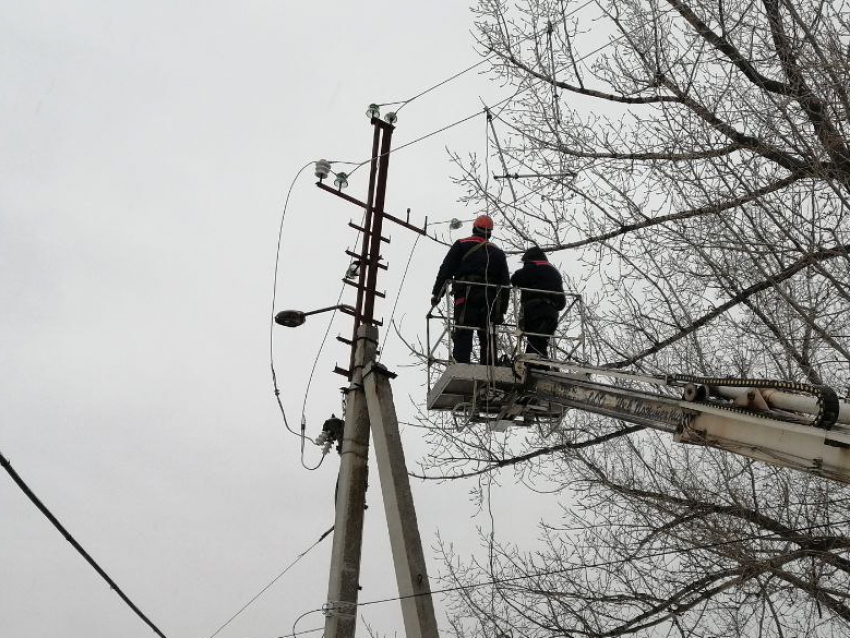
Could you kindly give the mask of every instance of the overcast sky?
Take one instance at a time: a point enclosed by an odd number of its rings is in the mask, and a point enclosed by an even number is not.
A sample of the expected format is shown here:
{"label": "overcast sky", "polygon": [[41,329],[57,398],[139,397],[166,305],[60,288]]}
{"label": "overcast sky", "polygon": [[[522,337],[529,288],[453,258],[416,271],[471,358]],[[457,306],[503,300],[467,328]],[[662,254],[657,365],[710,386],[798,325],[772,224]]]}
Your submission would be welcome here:
{"label": "overcast sky", "polygon": [[[334,454],[315,473],[301,469],[297,439],[285,432],[274,400],[268,366],[268,330],[277,229],[287,189],[301,165],[317,159],[364,160],[372,148],[367,103],[406,99],[475,62],[472,13],[460,2],[133,1],[0,2],[0,449],[45,504],[168,637],[206,638],[333,524],[333,494],[339,460]],[[71,638],[144,637],[154,635],[117,597],[3,473],[0,482],[0,637],[29,638],[59,635]],[[284,229],[277,307],[315,308],[335,303],[358,210],[316,189],[309,169],[295,185]],[[463,154],[485,152],[485,120],[478,118],[392,155],[386,210],[437,220],[476,215],[459,204],[446,147]],[[325,603],[331,542],[328,538],[219,635],[225,638],[271,638],[291,631],[294,620]],[[432,549],[438,534],[464,552],[476,545],[476,528],[491,525],[468,500],[471,483],[413,485],[432,576],[441,571]],[[404,108],[393,142],[400,145],[481,109],[510,90],[472,72]],[[293,424],[299,420],[306,381],[327,323],[317,316],[296,332],[278,328],[276,354],[283,398]],[[364,542],[361,601],[396,595],[377,476],[373,472]],[[423,335],[431,283],[445,248],[424,239],[417,248],[395,315],[407,336]],[[341,378],[330,371],[348,358],[345,346],[330,339],[318,364],[306,414],[312,437],[332,411],[339,414]],[[545,498],[516,500],[507,484],[494,497],[501,539],[533,537],[537,512],[553,505]],[[395,388],[400,420],[411,420],[425,378],[392,335],[383,362],[401,374]],[[415,235],[393,227],[386,255],[391,267],[378,286],[388,294],[377,313],[387,318]],[[364,607],[361,615],[380,632],[403,635],[397,603]],[[424,451],[421,430],[408,428],[402,433],[411,466]],[[365,199],[368,170],[353,176],[349,193]],[[299,623],[298,630],[323,626],[322,615],[313,612]],[[343,316],[330,331],[348,336],[351,323]],[[307,447],[307,462],[317,461],[316,447]]]}

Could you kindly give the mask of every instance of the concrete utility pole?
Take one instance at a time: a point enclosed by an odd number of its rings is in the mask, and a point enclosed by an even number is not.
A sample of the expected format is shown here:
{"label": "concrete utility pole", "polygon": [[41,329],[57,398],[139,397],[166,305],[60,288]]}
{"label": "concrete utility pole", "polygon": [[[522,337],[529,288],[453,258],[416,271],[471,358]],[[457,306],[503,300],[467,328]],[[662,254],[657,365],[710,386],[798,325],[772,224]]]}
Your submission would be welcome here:
{"label": "concrete utility pole", "polygon": [[417,519],[404,456],[390,382],[396,376],[379,364],[374,363],[367,367],[364,380],[369,417],[371,423],[381,486],[398,588],[407,638],[438,638],[438,632]]}
{"label": "concrete utility pole", "polygon": [[378,270],[387,268],[381,261],[380,250],[382,242],[389,243],[381,234],[384,219],[422,234],[426,232],[384,212],[384,206],[391,139],[394,126],[372,116],[374,132],[368,197],[365,204],[319,182],[319,187],[366,209],[364,228],[353,226],[362,233],[361,254],[349,253],[360,267],[357,283],[347,282],[357,288],[353,338],[348,342],[352,349],[349,370],[335,369],[347,377],[345,420],[336,501],[336,513],[326,615],[325,634],[326,638],[354,638],[356,626],[365,496],[367,485],[369,436],[371,428],[375,440],[376,454],[406,634],[407,638],[439,638],[429,584],[389,380],[394,375],[376,362],[379,322],[374,319],[375,298],[384,296],[376,290]]}
{"label": "concrete utility pole", "polygon": [[326,614],[325,635],[329,638],[349,638],[355,635],[362,539],[368,472],[368,455],[370,427],[365,394],[363,390],[363,371],[366,364],[375,360],[377,329],[369,325],[360,327],[355,342],[354,374],[347,390],[345,417],[336,499],[336,512]]}

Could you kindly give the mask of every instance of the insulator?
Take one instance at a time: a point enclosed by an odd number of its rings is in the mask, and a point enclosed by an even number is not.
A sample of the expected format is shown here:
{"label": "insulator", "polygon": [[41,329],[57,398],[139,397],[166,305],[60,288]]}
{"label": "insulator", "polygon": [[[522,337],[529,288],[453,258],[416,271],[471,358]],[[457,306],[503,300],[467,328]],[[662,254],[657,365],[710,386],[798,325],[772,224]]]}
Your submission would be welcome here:
{"label": "insulator", "polygon": [[378,104],[371,103],[366,112],[367,117],[371,119],[380,117],[380,109]]}
{"label": "insulator", "polygon": [[315,176],[321,180],[323,180],[329,176],[331,167],[331,163],[325,159],[319,159],[315,164]]}

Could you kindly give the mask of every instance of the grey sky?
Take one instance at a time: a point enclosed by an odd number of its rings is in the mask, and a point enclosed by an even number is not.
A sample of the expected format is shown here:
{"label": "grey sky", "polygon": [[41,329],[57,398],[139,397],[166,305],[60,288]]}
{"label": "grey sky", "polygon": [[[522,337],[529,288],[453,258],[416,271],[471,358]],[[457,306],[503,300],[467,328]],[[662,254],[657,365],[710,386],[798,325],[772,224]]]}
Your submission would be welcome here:
{"label": "grey sky", "polygon": [[[0,449],[63,523],[169,637],[205,638],[332,524],[337,459],[331,456],[318,472],[306,472],[298,464],[298,441],[284,431],[273,399],[268,368],[268,322],[277,226],[287,188],[299,167],[318,158],[362,160],[369,154],[371,131],[364,113],[367,103],[406,98],[476,61],[467,3],[331,2],[0,2],[0,392]],[[152,636],[3,474],[0,484],[0,635],[14,638]],[[312,187],[312,171],[306,171],[293,192],[285,230],[278,307],[313,308],[335,302],[353,233],[345,224],[357,211]],[[464,154],[485,152],[484,119],[480,118],[392,156],[387,209],[437,219],[474,215],[458,205],[445,146]],[[330,546],[328,539],[219,636],[263,638],[289,633],[293,620],[324,602]],[[395,140],[401,144],[480,109],[481,103],[503,97],[506,90],[474,73],[413,103],[402,112]],[[414,485],[425,544],[434,545],[437,530],[461,548],[474,546],[476,526],[488,524],[467,501],[468,484]],[[276,336],[279,375],[291,422],[298,423],[306,378],[325,327],[324,319]],[[364,600],[395,595],[377,478],[373,473],[362,576]],[[406,334],[420,335],[434,270],[444,249],[424,240],[417,249],[396,314]],[[339,378],[330,370],[347,356],[343,345],[330,339],[318,367],[306,415],[311,436],[332,411],[339,413]],[[424,373],[411,367],[398,341],[391,336],[383,361],[403,374],[395,389],[401,420],[413,414],[409,398],[422,399]],[[393,228],[381,315],[387,316],[415,236]],[[512,514],[500,520],[506,536],[531,534],[536,502],[512,502],[507,488],[495,500]],[[401,631],[396,605],[380,605],[362,613],[381,632]],[[403,434],[411,465],[423,450],[420,432],[411,428]],[[351,194],[362,198],[368,174],[364,169],[352,179]],[[319,613],[299,622],[299,629],[322,626]],[[330,335],[351,330],[348,321],[339,320]]]}

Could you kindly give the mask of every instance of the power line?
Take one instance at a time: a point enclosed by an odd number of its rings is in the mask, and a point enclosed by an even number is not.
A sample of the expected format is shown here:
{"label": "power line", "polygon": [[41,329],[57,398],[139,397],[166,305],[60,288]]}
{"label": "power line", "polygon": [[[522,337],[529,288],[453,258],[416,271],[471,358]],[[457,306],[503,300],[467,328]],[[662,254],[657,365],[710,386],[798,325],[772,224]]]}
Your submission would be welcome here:
{"label": "power line", "polygon": [[132,610],[140,618],[161,638],[166,638],[162,631],[137,607],[89,554],[74,538],[33,492],[13,468],[8,460],[0,452],[0,463],[13,480],[29,499],[88,563],[107,583],[110,587]]}
{"label": "power line", "polygon": [[[392,324],[397,305],[401,295],[409,268],[417,247],[419,239],[423,236],[418,233],[414,242],[398,288],[398,292],[395,298],[391,313],[387,325],[387,329]],[[379,357],[382,356],[389,332],[389,328],[385,332],[380,348]]]}
{"label": "power line", "polygon": [[[387,154],[391,154],[457,126],[486,113],[487,107],[446,125],[390,150]],[[648,22],[638,26],[626,33],[622,33],[580,57],[570,61],[570,66],[583,61],[610,46],[615,44],[648,24]],[[538,78],[528,83],[526,87],[521,87],[511,95],[491,105],[491,109],[508,104],[521,94],[541,83],[552,83],[554,79],[554,72],[552,78]],[[361,167],[372,161],[371,157],[356,164],[355,168],[349,173],[349,177]],[[411,99],[418,97],[446,83],[443,81]],[[565,17],[569,17],[592,2],[586,2]],[[522,42],[536,36],[535,33],[521,40]],[[658,15],[673,13],[671,8]],[[483,60],[485,61],[498,54],[494,53]],[[501,119],[500,113],[492,117]],[[464,72],[460,72],[451,78],[457,77]],[[354,162],[345,162],[352,165]]]}
{"label": "power line", "polygon": [[[494,54],[491,55],[460,71],[434,85],[424,90],[410,98],[402,102],[401,106],[397,109],[396,113],[400,112],[402,108],[419,98],[463,75],[472,70],[488,62]],[[393,102],[385,105],[395,104]]]}
{"label": "power line", "polygon": [[[327,455],[323,454],[317,465],[311,468],[306,465],[303,458],[304,448],[306,417],[306,407],[316,369],[334,321],[339,310],[336,307],[332,312],[327,324],[323,337],[313,362],[305,389],[301,412],[301,463],[304,468],[310,471],[318,469],[322,464]],[[345,280],[343,280],[336,303],[337,307],[340,303],[346,286]],[[360,237],[361,231],[357,230],[356,236],[352,246],[352,251]],[[361,228],[365,223],[366,213],[364,212],[361,221]],[[349,268],[356,262],[352,259],[349,264]]]}
{"label": "power line", "polygon": [[324,631],[324,627],[311,628],[313,629],[300,630],[295,633],[289,633],[278,636],[275,638],[296,638],[303,635]]}
{"label": "power line", "polygon": [[[443,132],[466,122],[487,112],[486,106],[483,110],[475,112],[454,122],[448,124],[440,128],[390,150],[387,154],[391,154]],[[492,55],[461,72],[456,74],[408,100],[403,103],[402,106],[407,103],[443,85],[452,79],[458,77],[464,73],[489,60]],[[511,96],[493,105],[495,107],[510,101],[522,92],[531,87],[525,89],[520,89]],[[374,159],[371,157],[358,163],[353,170],[349,173],[349,177],[361,167]],[[350,164],[353,162],[345,162]]]}
{"label": "power line", "polygon": [[[546,78],[538,78],[532,81],[523,89],[520,82],[520,87],[511,95],[499,101],[492,105],[493,108],[501,106],[503,107],[497,115],[492,115],[490,108],[485,105],[482,111],[478,111],[423,135],[402,145],[396,147],[388,152],[388,154],[394,153],[404,148],[408,147],[432,137],[473,119],[483,114],[487,115],[488,124],[492,131],[495,138],[501,161],[506,174],[508,173],[501,147],[499,144],[494,125],[492,120],[495,118],[504,121],[500,113],[518,96],[541,82],[547,82]],[[407,104],[420,97],[444,85],[454,79],[461,76],[467,72],[486,62],[497,54],[494,52],[482,60],[468,67],[406,100],[384,103],[382,105],[386,105],[401,104],[397,112]],[[589,57],[610,46],[621,40],[645,25],[645,24],[634,28],[633,30],[627,33],[623,33],[576,59],[571,59],[570,65],[574,65],[585,60]],[[329,324],[313,366],[305,395],[305,403],[315,368],[325,342],[327,335],[336,312],[334,311]],[[545,185],[537,189],[531,191],[519,198],[517,197],[512,184],[509,182],[514,201],[513,207],[519,211],[518,202],[534,194],[545,187]],[[356,167],[349,173],[349,177],[361,167],[372,160],[372,158],[358,163],[338,160],[331,162],[352,165]],[[276,381],[275,384],[275,391],[287,429],[297,435],[299,435],[289,428],[285,413],[280,401]],[[564,18],[570,17],[593,2],[589,0],[564,16]],[[520,44],[538,35],[534,33],[522,39],[517,43]],[[426,235],[433,241],[446,245],[446,243],[431,235]],[[549,81],[554,82],[556,71],[553,65],[552,70],[552,77]],[[520,131],[505,121],[507,125],[521,133]],[[674,12],[671,8],[661,14]],[[274,368],[272,363],[272,370],[273,380],[275,377]],[[278,248],[278,259],[279,257],[280,237],[279,235]],[[303,454],[303,431],[301,435],[302,441],[302,456]],[[303,423],[304,411],[302,406],[302,425]],[[277,275],[277,264],[276,262],[275,279]],[[487,142],[489,147],[489,135],[488,133]],[[307,165],[305,165],[299,172],[303,171]],[[489,182],[489,171],[486,176]],[[283,219],[281,219],[281,228],[282,230]],[[487,156],[489,160],[489,148]],[[287,197],[287,204],[289,199],[289,194]],[[410,261],[407,262],[409,267]]]}
{"label": "power line", "polygon": [[[315,547],[320,543],[334,530],[333,526],[323,533],[315,542],[302,552],[274,578],[213,633],[208,638],[213,638],[217,635],[242,613],[271,587]],[[299,632],[303,634],[309,632]],[[308,630],[311,632],[317,630]]]}
{"label": "power line", "polygon": [[300,437],[289,425],[286,413],[280,395],[275,368],[274,355],[274,315],[276,300],[277,284],[284,224],[291,195],[296,182],[304,170],[313,164],[312,160],[300,168],[293,179],[288,190],[280,220],[276,251],[271,304],[271,311],[269,321],[269,348],[270,366],[275,397],[286,429],[293,434]]}
{"label": "power line", "polygon": [[[390,150],[386,154],[392,154],[402,149],[425,140],[433,136],[455,127],[481,115],[485,111],[481,110],[471,114],[456,121],[446,125],[438,129],[425,134],[415,139]],[[355,173],[359,168],[371,162],[373,158],[371,157],[357,164],[357,166],[349,173],[349,177]],[[380,158],[382,155],[380,154],[376,157]]]}
{"label": "power line", "polygon": [[[306,407],[316,369],[334,321],[337,315],[336,307],[332,312],[327,324],[322,340],[312,364],[305,391],[302,403],[301,416],[301,463],[304,468],[310,471],[318,470],[327,456],[323,453],[318,463],[313,467],[308,467],[304,461],[305,434],[306,424]],[[345,286],[344,282],[340,289],[335,305],[339,306],[344,292]]]}
{"label": "power line", "polygon": [[300,615],[293,623],[290,636],[299,636],[305,633],[311,632],[316,630],[307,630],[299,632],[296,631],[296,625],[305,617],[314,613],[318,613],[323,611],[323,607],[318,609],[311,610]]}
{"label": "power line", "polygon": [[[378,599],[357,603],[356,607],[362,607],[398,601],[421,596],[471,590],[488,586],[514,582],[527,579],[560,574],[575,571],[620,565],[636,559],[656,558],[695,550],[715,548],[755,540],[765,540],[788,541],[788,538],[769,533],[761,535],[751,535],[731,540],[691,546],[685,550],[669,550],[647,554],[637,557],[608,561],[587,565],[572,565],[568,567],[525,574],[520,576],[488,580],[470,584],[443,588],[421,593]],[[232,620],[263,593],[299,560],[329,534],[333,528],[326,532],[279,575],[260,592],[215,633],[209,638],[212,638]],[[850,519],[804,527],[788,529],[786,533],[806,532],[850,523]],[[283,635],[277,638],[290,638],[320,631],[324,628],[295,631],[295,627],[299,621],[308,615],[321,611],[321,608],[307,612],[298,617],[293,625],[292,633]]]}
{"label": "power line", "polygon": [[[356,603],[356,607],[362,607],[399,601],[422,596],[471,590],[492,585],[498,585],[527,579],[560,574],[575,571],[620,565],[636,559],[656,558],[695,550],[708,549],[730,545],[752,540],[769,540],[786,541],[790,539],[770,533],[765,535],[753,535],[732,540],[718,542],[701,545],[694,545],[684,550],[668,550],[625,559],[619,559],[587,565],[572,565],[568,567],[525,574],[520,576],[488,580],[470,584],[443,588],[420,593],[385,598]],[[850,519],[831,523],[827,523],[800,528],[789,529],[785,532],[792,533],[810,531],[850,523]],[[312,610],[300,616],[293,625],[292,633],[282,636],[278,638],[289,638],[319,631],[323,628],[299,631],[295,632],[295,627],[299,621],[308,615],[322,610]]]}
{"label": "power line", "polygon": [[[387,151],[391,154],[458,126],[483,114],[490,114],[490,109],[485,106],[482,110],[478,111]],[[501,118],[501,114],[513,100],[521,94],[531,89],[539,83],[554,83],[556,71],[553,67],[551,79],[539,78],[530,82],[523,89],[522,85],[526,80],[520,81],[520,87],[511,95],[493,104],[491,108],[502,107],[498,114],[489,117]],[[483,60],[455,74],[435,85],[404,101],[385,103],[384,105],[402,103],[397,112],[406,104],[442,86],[448,82],[479,66],[498,54],[494,52]],[[613,45],[627,36],[650,23],[645,23],[628,32],[615,37],[579,58],[571,59],[570,65],[574,66],[606,48]],[[333,162],[354,165],[354,169],[348,174],[349,178],[364,165],[372,161],[371,157],[360,162]],[[594,1],[589,0],[564,16],[564,18],[570,17]],[[534,33],[518,41],[521,43],[538,35]],[[429,239],[438,243],[446,244],[435,237],[428,235]],[[662,14],[674,12],[671,8]]]}
{"label": "power line", "polygon": [[[568,567],[526,574],[519,576],[483,581],[466,585],[461,585],[418,593],[357,603],[357,607],[361,607],[398,601],[422,596],[460,591],[466,591],[488,586],[514,582],[526,579],[560,574],[575,571],[620,565],[634,560],[660,557],[703,549],[709,549],[754,540],[766,540],[787,541],[792,540],[772,533],[767,535],[757,535],[702,545],[694,545],[684,550],[670,550],[646,554],[642,556],[615,560],[586,565],[572,565]],[[801,528],[788,529],[785,533],[803,532],[850,523],[850,519],[842,521],[822,524]]]}
{"label": "power line", "polygon": [[[419,98],[431,92],[477,68],[490,61],[492,58],[498,55],[494,52],[491,53],[479,61],[455,73],[443,80],[418,93],[409,99],[392,102],[381,103],[377,106],[391,106],[397,104],[402,104],[395,112],[400,112],[402,108]],[[586,2],[563,15],[563,20],[574,15],[584,8],[594,3],[597,0],[587,0]],[[515,44],[519,45],[531,39],[536,39],[538,34],[535,32],[521,39]],[[550,40],[551,43],[551,28],[549,28]]]}
{"label": "power line", "polygon": [[[484,115],[488,112],[488,108],[486,107],[460,119],[443,126],[437,129],[396,147],[387,152],[386,154],[392,154],[460,125],[477,117]],[[546,79],[539,78],[529,83],[525,88],[520,88],[511,95],[493,104],[490,108],[494,108],[508,104],[521,94],[529,90],[536,85],[542,82],[546,82]],[[624,36],[620,36],[599,47],[585,56],[576,60],[576,62],[584,60],[584,59],[613,44]],[[371,162],[373,158],[371,157],[358,163],[348,176],[353,175],[360,167]]]}

